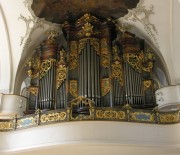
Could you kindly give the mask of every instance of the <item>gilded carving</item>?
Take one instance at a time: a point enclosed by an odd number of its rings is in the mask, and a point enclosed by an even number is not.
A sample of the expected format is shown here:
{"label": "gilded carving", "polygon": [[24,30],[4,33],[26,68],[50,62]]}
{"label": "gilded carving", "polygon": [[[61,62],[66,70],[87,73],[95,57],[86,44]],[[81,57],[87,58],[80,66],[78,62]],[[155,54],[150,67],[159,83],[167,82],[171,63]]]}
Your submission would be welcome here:
{"label": "gilded carving", "polygon": [[79,45],[78,50],[79,48],[79,53],[81,53],[82,49],[84,49],[86,43],[87,45],[87,41],[90,40],[90,45],[92,45],[93,46],[95,51],[96,51],[98,55],[100,54],[100,50],[99,39],[93,38],[83,38],[85,39],[81,39],[79,42]]}
{"label": "gilded carving", "polygon": [[40,69],[39,78],[42,79],[47,73],[51,68],[53,63],[53,62],[57,61],[54,59],[47,59],[49,60],[45,60],[41,61]]}
{"label": "gilded carving", "polygon": [[79,19],[77,21],[78,24],[82,22],[88,23],[86,22],[93,22],[91,21],[95,22],[99,22],[99,19],[98,19],[94,16],[90,14],[87,13],[85,14]]}
{"label": "gilded carving", "polygon": [[76,98],[77,96],[78,98],[78,84],[77,80],[70,80],[69,89],[70,94]]}
{"label": "gilded carving", "polygon": [[11,121],[6,121],[4,122],[0,122],[0,129],[1,131],[6,130],[12,130],[13,128],[13,122]]}
{"label": "gilded carving", "polygon": [[167,114],[163,114],[159,113],[159,118],[161,123],[169,123],[178,122],[180,118],[179,113],[180,112],[175,112],[177,113]]}
{"label": "gilded carving", "polygon": [[134,53],[136,54],[132,53],[126,53],[122,56],[124,56],[124,61],[128,62],[129,65],[133,68],[139,72],[141,72],[142,69],[143,55],[142,53]]}
{"label": "gilded carving", "polygon": [[39,76],[40,62],[38,57],[34,57],[36,58],[30,58],[26,64],[26,67],[28,67],[28,76],[33,79],[34,78],[35,78]]}
{"label": "gilded carving", "polygon": [[149,122],[155,122],[155,114],[153,114],[145,112],[130,112],[130,120],[133,121]]}
{"label": "gilded carving", "polygon": [[45,114],[41,115],[40,120],[41,123],[46,123],[60,121],[65,121],[66,119],[66,115],[67,117],[66,112],[55,112],[57,113],[53,113]]}
{"label": "gilded carving", "polygon": [[144,89],[144,90],[148,89],[152,84],[152,80],[145,80],[143,81]]}
{"label": "gilded carving", "polygon": [[93,22],[99,22],[99,20],[95,17],[89,14],[86,14],[79,19],[77,21],[78,25],[80,23],[85,23],[82,27],[80,31],[79,30],[78,35],[81,37],[86,36],[84,37],[89,37],[94,34],[98,34],[101,32],[95,31],[94,32],[94,27],[91,23],[91,22],[95,23]]}
{"label": "gilded carving", "polygon": [[69,67],[70,65],[70,70],[72,70],[76,68],[78,64],[78,57],[77,46],[77,42],[75,41],[71,41],[70,44],[70,62]]}
{"label": "gilded carving", "polygon": [[81,104],[87,107],[89,107],[89,109],[90,115],[84,115],[80,114],[75,117],[72,117],[72,112],[71,115],[71,120],[90,120],[94,119],[94,101],[91,100],[82,96],[79,96],[75,99],[74,99],[69,103],[71,107],[72,110],[73,108],[73,106],[77,106],[77,105]]}
{"label": "gilded carving", "polygon": [[144,64],[142,69],[144,70],[142,71],[151,72],[152,71],[154,64],[153,62],[155,61],[155,57],[153,53],[152,53],[150,49],[148,49],[146,53],[144,55],[144,60],[143,64]]}
{"label": "gilded carving", "polygon": [[80,54],[82,50],[83,50],[85,46],[86,43],[87,45],[87,38],[83,38],[85,39],[81,39],[79,42],[79,45],[78,48]]}
{"label": "gilded carving", "polygon": [[122,62],[121,64],[122,61],[118,55],[118,50],[116,46],[114,47],[113,48],[113,64],[111,65],[112,67],[112,77],[118,80],[121,86],[123,86],[123,73]]}
{"label": "gilded carving", "polygon": [[29,126],[36,125],[36,118],[32,116],[33,117],[22,118],[17,120],[17,128],[28,127]]}
{"label": "gilded carving", "polygon": [[87,23],[84,24],[84,26],[82,26],[82,30],[79,31],[78,34],[81,38],[83,36],[90,37],[93,33],[94,35],[93,29],[93,25],[91,25],[91,24],[87,22]]}
{"label": "gilded carving", "polygon": [[101,90],[102,96],[104,96],[109,93],[110,89],[110,79],[109,78],[105,78],[101,80]]}
{"label": "gilded carving", "polygon": [[96,54],[100,55],[100,50],[99,39],[94,38],[90,38],[90,43],[94,48],[94,50],[98,53]]}
{"label": "gilded carving", "polygon": [[108,48],[107,39],[103,38],[102,40],[101,38],[101,66],[105,68],[108,68],[109,66],[109,55]]}
{"label": "gilded carving", "polygon": [[28,87],[27,91],[35,96],[39,95],[38,94],[38,87],[36,86],[32,86]]}
{"label": "gilded carving", "polygon": [[56,81],[57,79],[56,84],[56,88],[59,89],[61,85],[66,79],[67,67],[66,68],[65,57],[65,52],[62,48],[62,51],[60,51],[60,59],[57,64],[57,72],[56,77],[57,75]]}
{"label": "gilded carving", "polygon": [[101,119],[110,119],[117,120],[115,119],[121,120],[125,119],[126,115],[124,111],[119,111],[108,109],[106,110],[96,110],[96,115],[95,113],[96,117],[96,118]]}

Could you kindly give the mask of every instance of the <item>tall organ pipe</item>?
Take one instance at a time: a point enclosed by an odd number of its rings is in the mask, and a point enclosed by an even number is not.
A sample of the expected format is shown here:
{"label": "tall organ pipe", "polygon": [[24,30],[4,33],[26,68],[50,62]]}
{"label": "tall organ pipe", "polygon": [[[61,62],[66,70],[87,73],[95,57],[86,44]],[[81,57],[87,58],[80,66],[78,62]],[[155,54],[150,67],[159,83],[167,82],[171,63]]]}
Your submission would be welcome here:
{"label": "tall organ pipe", "polygon": [[[38,94],[39,108],[42,109],[54,109],[55,105],[55,93],[56,89],[55,84],[56,77],[55,73],[56,59],[57,46],[55,42],[52,40],[47,40],[42,43],[42,49],[40,57],[42,63],[44,63],[44,66],[41,67],[42,72],[40,73],[44,75],[40,75],[41,79],[39,81],[39,86],[40,90]],[[47,71],[44,71],[45,70]]]}

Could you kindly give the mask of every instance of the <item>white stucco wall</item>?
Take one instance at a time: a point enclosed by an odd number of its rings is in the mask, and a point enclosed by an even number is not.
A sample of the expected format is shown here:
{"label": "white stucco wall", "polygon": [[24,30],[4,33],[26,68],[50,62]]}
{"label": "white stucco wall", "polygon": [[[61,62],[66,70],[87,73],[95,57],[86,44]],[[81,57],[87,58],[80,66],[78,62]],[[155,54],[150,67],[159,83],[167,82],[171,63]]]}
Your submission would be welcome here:
{"label": "white stucco wall", "polygon": [[[138,154],[144,154],[148,155],[152,154],[157,155],[165,153],[171,155],[178,155],[180,148],[180,124],[170,125],[159,125],[151,124],[135,123],[119,122],[86,121],[82,122],[71,122],[31,128],[17,131],[11,132],[0,133],[0,155],[7,152],[15,155],[21,154],[26,155],[30,154],[34,154],[34,155],[39,153],[45,155],[49,153],[53,150],[54,155],[62,154],[60,155],[79,154],[77,150],[75,151],[78,147],[83,149],[90,145],[91,150],[87,148],[87,152],[86,153],[82,152],[80,154],[89,154],[88,152],[93,152],[94,155],[102,154],[100,151],[104,152],[103,155],[112,154],[114,155],[123,153],[127,154],[131,154],[133,150],[132,148],[141,150]],[[99,150],[98,152],[96,147],[99,147]],[[105,148],[109,146],[109,150]],[[137,152],[133,153],[137,155]]]}

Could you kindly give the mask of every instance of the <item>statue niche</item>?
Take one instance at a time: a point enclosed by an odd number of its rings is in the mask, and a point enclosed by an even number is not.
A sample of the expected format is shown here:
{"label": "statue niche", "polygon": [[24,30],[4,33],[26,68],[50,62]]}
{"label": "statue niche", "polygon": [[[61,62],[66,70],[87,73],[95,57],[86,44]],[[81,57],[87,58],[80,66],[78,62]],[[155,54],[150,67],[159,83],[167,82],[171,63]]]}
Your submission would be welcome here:
{"label": "statue niche", "polygon": [[[30,58],[38,61],[34,65],[37,67],[32,68],[32,63],[27,64],[31,79],[31,85],[29,90],[36,86],[37,91],[36,95],[29,91],[29,110],[42,109],[61,109],[69,107],[72,100],[81,97],[89,99],[93,101],[95,107],[119,107],[123,106],[127,103],[134,108],[151,108],[155,107],[154,92],[154,85],[152,77],[153,66],[155,59],[153,53],[149,50],[145,50],[145,44],[143,39],[138,38],[133,34],[126,31],[121,32],[117,32],[115,23],[109,20],[99,19],[94,16],[89,14],[86,14],[75,22],[71,23],[65,22],[62,29],[67,42],[67,46],[65,49],[58,47],[58,43],[55,39],[50,37],[37,47],[34,55]],[[87,113],[87,107],[80,103],[74,107],[74,113]]]}

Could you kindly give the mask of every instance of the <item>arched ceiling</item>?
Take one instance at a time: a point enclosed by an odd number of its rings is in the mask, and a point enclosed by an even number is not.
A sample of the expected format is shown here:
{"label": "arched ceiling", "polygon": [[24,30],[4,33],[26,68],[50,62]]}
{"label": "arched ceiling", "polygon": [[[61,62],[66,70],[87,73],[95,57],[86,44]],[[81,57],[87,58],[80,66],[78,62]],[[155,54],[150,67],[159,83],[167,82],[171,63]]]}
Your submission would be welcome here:
{"label": "arched ceiling", "polygon": [[101,18],[105,18],[112,17],[116,19],[122,17],[128,13],[128,9],[131,9],[136,7],[139,1],[140,0],[105,0],[107,1],[99,0],[49,0],[37,0],[39,1],[34,0],[31,7],[35,14],[37,16],[41,18],[45,18],[46,20],[54,23],[58,23],[60,24],[66,21],[76,20],[77,19],[81,16],[86,13],[90,13],[93,14],[98,17],[99,15]]}

